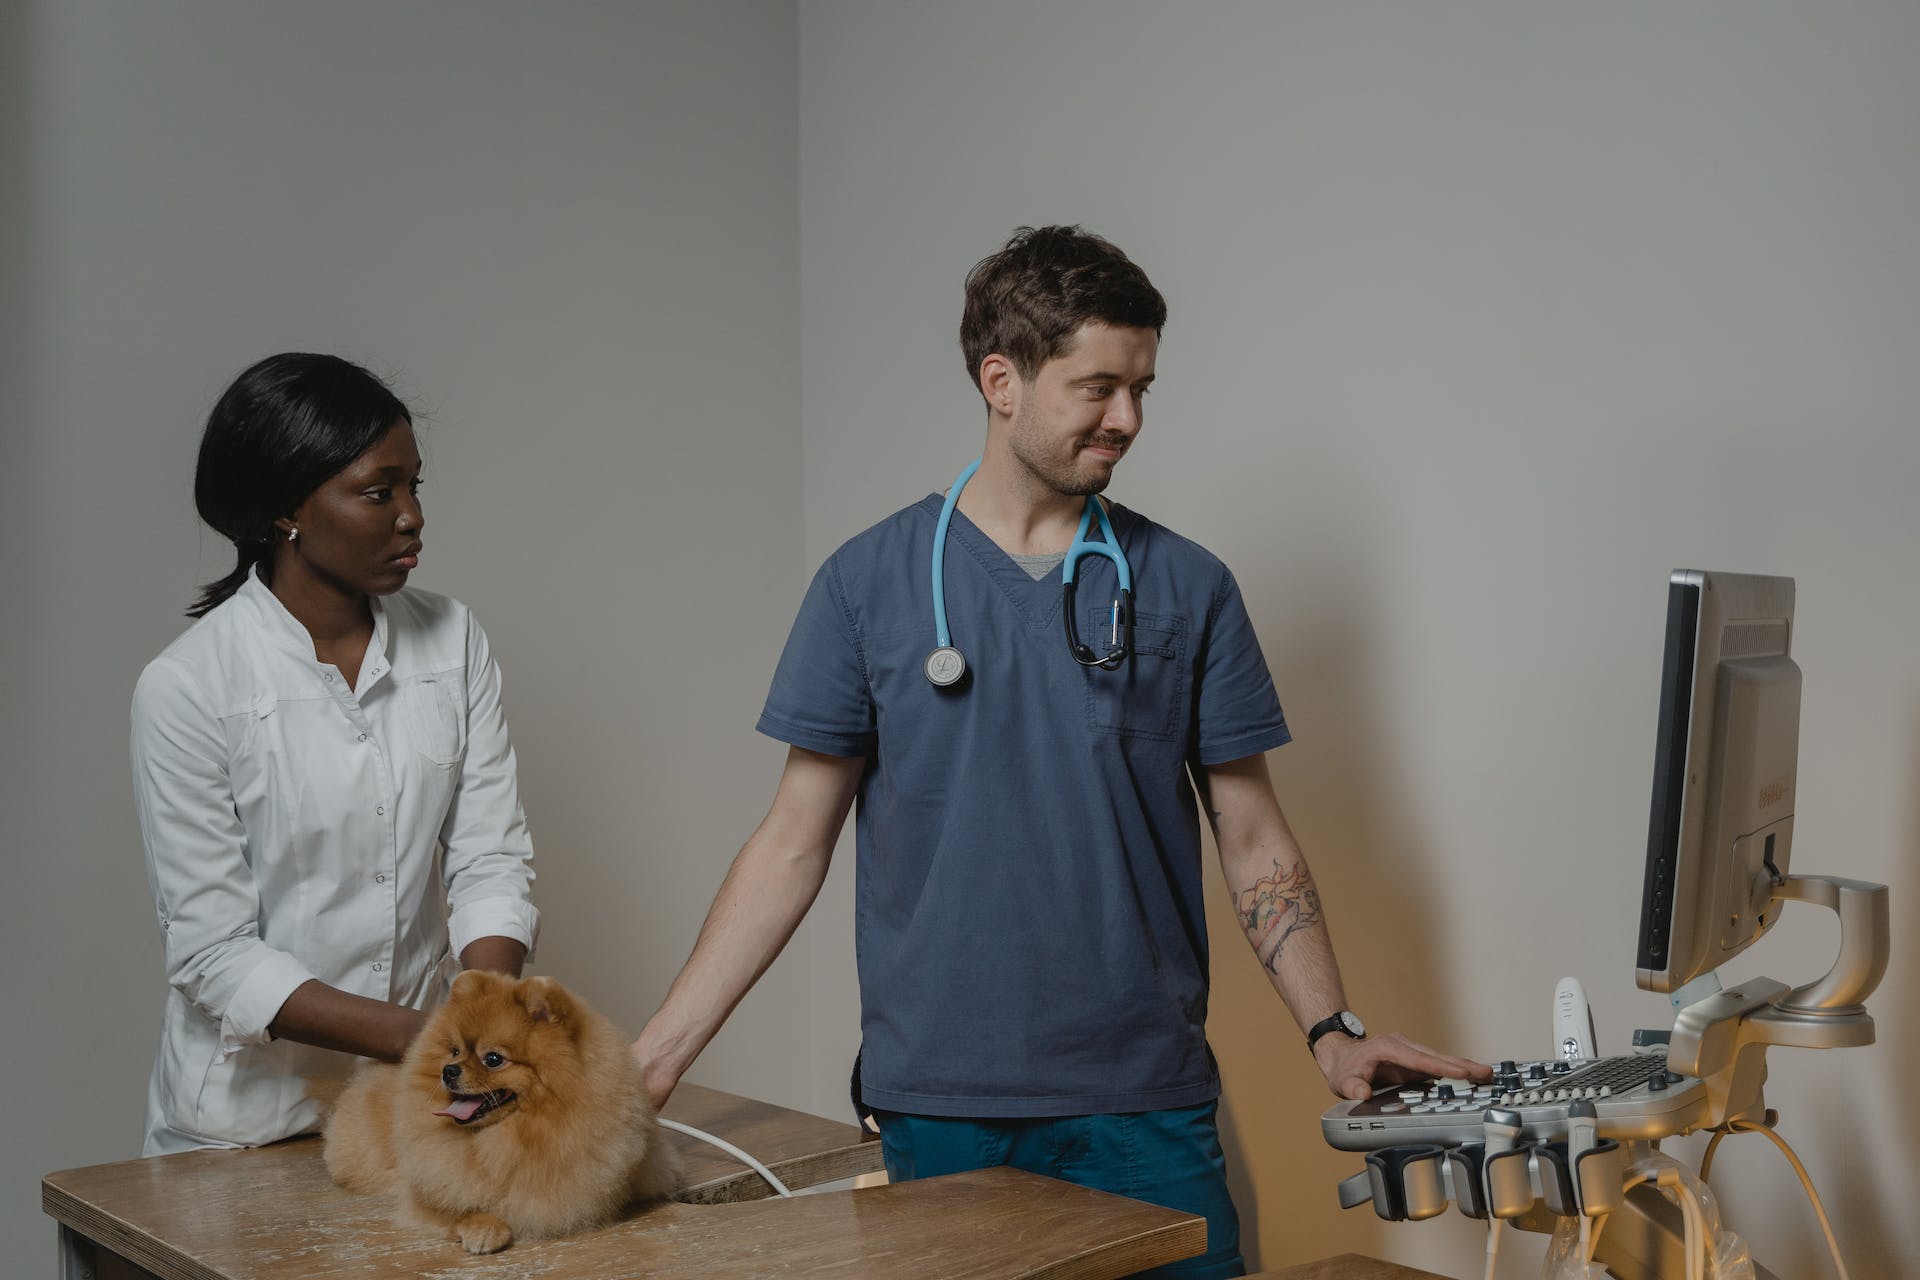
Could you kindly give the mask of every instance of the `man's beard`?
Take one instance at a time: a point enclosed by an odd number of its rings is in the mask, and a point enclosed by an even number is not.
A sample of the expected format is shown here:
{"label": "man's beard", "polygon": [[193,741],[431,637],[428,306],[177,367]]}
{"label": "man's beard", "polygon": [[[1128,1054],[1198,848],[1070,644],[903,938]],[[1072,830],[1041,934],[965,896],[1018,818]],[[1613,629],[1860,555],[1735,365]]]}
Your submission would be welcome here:
{"label": "man's beard", "polygon": [[1075,445],[1072,457],[1064,462],[1046,453],[1035,438],[1038,434],[1031,431],[1024,409],[1016,415],[1009,438],[1013,455],[1032,475],[1057,493],[1074,496],[1083,496],[1102,493],[1113,477],[1113,464],[1085,471],[1075,465],[1081,448],[1088,444],[1120,450],[1123,456],[1128,443],[1126,439],[1105,437],[1096,434]]}

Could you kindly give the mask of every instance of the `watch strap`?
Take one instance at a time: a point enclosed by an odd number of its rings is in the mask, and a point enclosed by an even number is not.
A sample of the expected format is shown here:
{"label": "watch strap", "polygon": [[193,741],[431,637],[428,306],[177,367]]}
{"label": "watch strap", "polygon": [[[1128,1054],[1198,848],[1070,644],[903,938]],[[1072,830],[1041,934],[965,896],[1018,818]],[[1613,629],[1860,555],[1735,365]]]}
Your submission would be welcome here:
{"label": "watch strap", "polygon": [[1340,1010],[1321,1020],[1308,1029],[1307,1042],[1310,1052],[1325,1035],[1335,1032],[1357,1039],[1347,1025],[1347,1019],[1351,1016],[1348,1010]]}

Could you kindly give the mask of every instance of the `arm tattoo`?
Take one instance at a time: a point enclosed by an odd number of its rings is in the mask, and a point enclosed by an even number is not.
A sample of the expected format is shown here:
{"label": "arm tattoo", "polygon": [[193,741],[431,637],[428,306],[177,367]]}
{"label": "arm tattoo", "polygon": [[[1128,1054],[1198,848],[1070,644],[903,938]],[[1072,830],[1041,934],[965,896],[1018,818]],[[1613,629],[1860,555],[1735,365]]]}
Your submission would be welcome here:
{"label": "arm tattoo", "polygon": [[1320,925],[1322,916],[1317,890],[1306,868],[1298,863],[1283,873],[1276,859],[1272,874],[1262,878],[1249,888],[1233,895],[1235,912],[1263,967],[1277,974],[1280,957],[1286,941],[1293,933]]}

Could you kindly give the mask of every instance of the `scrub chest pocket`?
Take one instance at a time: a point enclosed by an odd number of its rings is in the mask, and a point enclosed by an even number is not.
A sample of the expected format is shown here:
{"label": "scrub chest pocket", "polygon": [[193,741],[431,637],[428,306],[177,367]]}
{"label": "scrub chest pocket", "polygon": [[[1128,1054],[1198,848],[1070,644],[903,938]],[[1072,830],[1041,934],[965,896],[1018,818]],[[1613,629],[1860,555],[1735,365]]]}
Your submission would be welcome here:
{"label": "scrub chest pocket", "polygon": [[[1117,669],[1083,668],[1089,728],[1097,732],[1164,742],[1185,741],[1187,724],[1187,636],[1185,619],[1176,616],[1135,613],[1132,653]],[[1112,627],[1110,605],[1082,609],[1082,633],[1098,650]]]}

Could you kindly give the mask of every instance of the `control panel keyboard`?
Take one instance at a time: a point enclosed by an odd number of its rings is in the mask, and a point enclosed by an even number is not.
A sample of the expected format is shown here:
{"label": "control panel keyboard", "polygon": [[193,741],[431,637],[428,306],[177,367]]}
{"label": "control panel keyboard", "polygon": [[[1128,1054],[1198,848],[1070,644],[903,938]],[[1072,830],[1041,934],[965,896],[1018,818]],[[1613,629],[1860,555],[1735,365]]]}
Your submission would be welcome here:
{"label": "control panel keyboard", "polygon": [[1336,1149],[1363,1150],[1413,1143],[1452,1145],[1481,1140],[1483,1113],[1492,1106],[1519,1111],[1528,1138],[1564,1138],[1567,1105],[1578,1099],[1591,1100],[1597,1111],[1599,1136],[1623,1140],[1660,1138],[1688,1132],[1704,1119],[1707,1100],[1701,1081],[1669,1071],[1663,1054],[1636,1054],[1581,1061],[1501,1061],[1491,1082],[1479,1084],[1462,1080],[1435,1080],[1379,1089],[1370,1100],[1338,1102],[1323,1115],[1323,1135]]}

